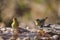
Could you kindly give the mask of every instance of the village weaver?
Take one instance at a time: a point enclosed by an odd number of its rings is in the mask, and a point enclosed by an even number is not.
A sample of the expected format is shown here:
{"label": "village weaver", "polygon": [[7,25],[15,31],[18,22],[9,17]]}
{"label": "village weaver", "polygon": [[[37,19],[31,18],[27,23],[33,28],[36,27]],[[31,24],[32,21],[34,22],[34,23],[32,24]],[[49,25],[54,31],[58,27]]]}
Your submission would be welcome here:
{"label": "village weaver", "polygon": [[13,30],[13,36],[11,37],[14,37],[10,40],[16,40],[18,37],[18,31],[17,31],[19,27],[19,24],[16,18],[13,18],[11,26],[12,26]]}
{"label": "village weaver", "polygon": [[13,29],[17,29],[19,25],[19,24],[16,18],[13,18],[13,21],[11,25]]}

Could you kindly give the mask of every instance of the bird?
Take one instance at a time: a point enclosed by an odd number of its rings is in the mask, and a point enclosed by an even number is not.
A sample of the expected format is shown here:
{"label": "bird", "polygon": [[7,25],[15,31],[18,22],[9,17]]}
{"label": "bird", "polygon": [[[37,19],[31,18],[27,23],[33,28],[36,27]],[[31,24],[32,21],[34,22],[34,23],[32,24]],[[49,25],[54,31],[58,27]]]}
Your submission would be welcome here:
{"label": "bird", "polygon": [[18,31],[17,31],[19,27],[19,22],[18,24],[17,18],[13,18],[12,20],[12,24],[11,24],[13,31],[12,30],[13,34],[12,38],[13,37],[11,40],[16,40],[18,37]]}
{"label": "bird", "polygon": [[19,25],[19,24],[16,18],[13,18],[12,23],[11,25],[13,29],[17,29]]}
{"label": "bird", "polygon": [[38,26],[39,26],[43,27],[45,23],[45,22],[48,17],[41,19],[36,19],[36,20],[35,24]]}

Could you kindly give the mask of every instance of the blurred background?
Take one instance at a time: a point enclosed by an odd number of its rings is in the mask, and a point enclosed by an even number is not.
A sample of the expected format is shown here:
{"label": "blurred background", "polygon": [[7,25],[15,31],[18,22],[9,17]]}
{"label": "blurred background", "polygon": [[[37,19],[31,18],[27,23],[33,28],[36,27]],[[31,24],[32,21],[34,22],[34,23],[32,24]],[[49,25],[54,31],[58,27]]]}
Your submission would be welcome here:
{"label": "blurred background", "polygon": [[22,22],[27,23],[27,24],[32,21],[38,18],[40,19],[43,18],[48,17],[48,20],[47,18],[46,23],[50,23],[55,24],[56,23],[60,23],[60,0],[0,0],[0,22],[3,22],[7,25],[5,26],[10,26],[11,22],[12,22],[12,18],[15,17],[17,17],[19,23]]}

